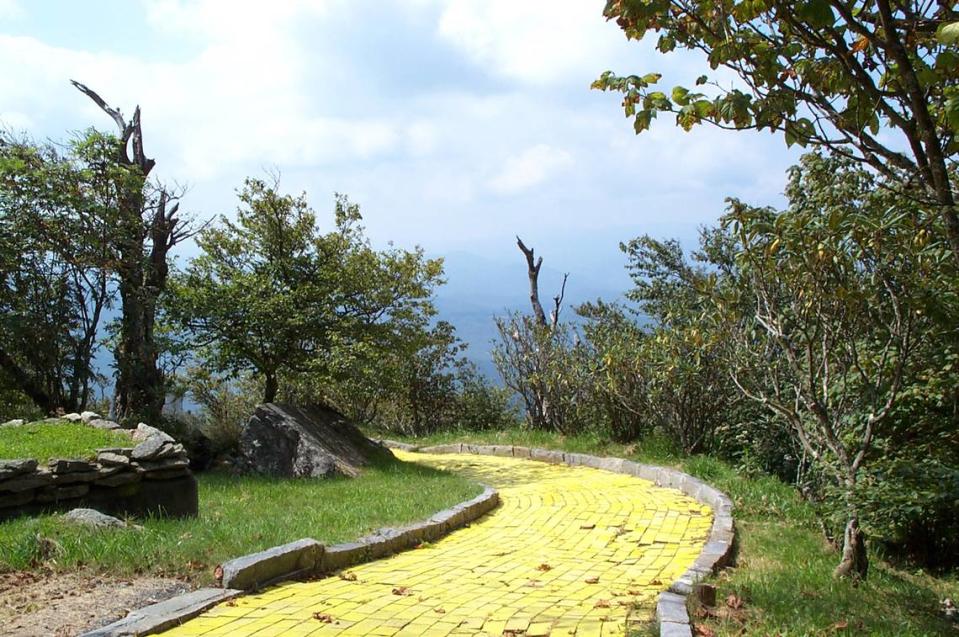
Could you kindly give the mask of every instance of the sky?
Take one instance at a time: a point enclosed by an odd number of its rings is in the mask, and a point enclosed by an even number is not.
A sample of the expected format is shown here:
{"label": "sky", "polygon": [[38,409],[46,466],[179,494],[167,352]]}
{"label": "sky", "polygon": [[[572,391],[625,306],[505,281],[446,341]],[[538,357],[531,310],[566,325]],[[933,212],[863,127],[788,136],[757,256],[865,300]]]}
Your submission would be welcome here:
{"label": "sky", "polygon": [[641,234],[680,238],[690,246],[699,225],[716,222],[729,195],[757,204],[781,204],[786,168],[799,157],[778,136],[700,128],[686,134],[668,116],[637,137],[622,112],[619,95],[590,90],[589,84],[607,69],[622,73],[662,72],[665,90],[710,70],[698,53],[655,53],[652,41],[628,42],[617,26],[604,20],[601,0],[0,0],[0,125],[42,139],[60,139],[92,125],[108,130],[113,122],[68,83],[81,80],[128,115],[140,104],[147,152],[157,160],[156,176],[188,188],[182,207],[200,219],[235,211],[235,191],[245,176],[278,170],[285,190],[305,191],[325,224],[332,225],[333,193],[344,193],[361,206],[368,234],[376,245],[423,246],[429,254],[480,264],[474,257],[515,265],[518,277],[511,281],[485,280],[486,286],[525,286],[524,265],[513,238],[518,234],[556,270],[570,272],[570,289],[587,280],[592,288],[624,289],[628,283],[617,243]]}

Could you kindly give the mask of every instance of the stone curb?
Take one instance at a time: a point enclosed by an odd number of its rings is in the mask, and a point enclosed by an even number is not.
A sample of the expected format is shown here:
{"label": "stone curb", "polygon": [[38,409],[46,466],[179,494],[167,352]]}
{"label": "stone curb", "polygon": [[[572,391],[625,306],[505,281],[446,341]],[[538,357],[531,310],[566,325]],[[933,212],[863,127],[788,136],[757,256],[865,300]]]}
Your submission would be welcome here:
{"label": "stone curb", "polygon": [[145,635],[156,633],[172,628],[198,615],[219,603],[234,598],[244,592],[240,590],[212,588],[204,588],[174,598],[133,611],[125,618],[101,628],[84,633],[80,637],[121,637]]}
{"label": "stone curb", "polygon": [[469,524],[489,512],[499,504],[499,493],[491,487],[485,487],[479,496],[436,513],[426,520],[399,528],[382,528],[356,541],[327,547],[309,537],[234,559],[222,565],[224,588],[201,589],[132,612],[125,618],[97,630],[85,633],[80,637],[117,637],[154,634],[183,623],[219,603],[248,592],[289,580],[330,574],[353,565],[375,560],[440,538]]}
{"label": "stone curb", "polygon": [[671,468],[642,464],[622,459],[518,446],[455,443],[421,447],[382,439],[384,446],[415,452],[443,454],[448,453],[469,453],[483,455],[506,456],[572,466],[582,466],[629,475],[648,480],[661,487],[676,489],[712,509],[714,518],[710,534],[699,556],[689,568],[658,598],[656,616],[660,637],[692,637],[692,628],[686,605],[687,598],[699,582],[729,564],[732,558],[735,538],[735,527],[732,515],[733,503],[724,493],[688,474]]}

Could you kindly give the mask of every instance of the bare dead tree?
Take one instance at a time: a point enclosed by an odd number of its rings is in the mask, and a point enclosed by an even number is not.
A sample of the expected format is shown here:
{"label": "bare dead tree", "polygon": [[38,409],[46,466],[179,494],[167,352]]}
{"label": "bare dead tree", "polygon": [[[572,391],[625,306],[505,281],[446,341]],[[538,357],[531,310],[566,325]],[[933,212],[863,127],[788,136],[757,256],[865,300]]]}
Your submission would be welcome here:
{"label": "bare dead tree", "polygon": [[543,260],[541,256],[536,260],[534,250],[527,247],[517,235],[517,245],[525,257],[527,263],[530,292],[529,296],[536,323],[542,327],[549,328],[551,332],[555,330],[558,323],[567,280],[569,275],[565,272],[559,294],[553,297],[554,303],[554,308],[548,320],[540,300],[538,279]]}
{"label": "bare dead tree", "polygon": [[116,232],[113,239],[122,312],[116,355],[115,409],[117,417],[123,420],[141,419],[155,424],[159,419],[165,399],[165,378],[158,364],[159,353],[154,335],[158,299],[165,289],[168,275],[168,258],[171,248],[192,235],[179,213],[178,196],[162,186],[151,185],[148,180],[156,162],[145,154],[142,131],[140,106],[136,106],[132,118],[127,120],[119,109],[110,107],[95,91],[76,81],[70,82],[102,109],[116,123],[118,138],[116,162],[129,179],[118,180],[116,187]]}

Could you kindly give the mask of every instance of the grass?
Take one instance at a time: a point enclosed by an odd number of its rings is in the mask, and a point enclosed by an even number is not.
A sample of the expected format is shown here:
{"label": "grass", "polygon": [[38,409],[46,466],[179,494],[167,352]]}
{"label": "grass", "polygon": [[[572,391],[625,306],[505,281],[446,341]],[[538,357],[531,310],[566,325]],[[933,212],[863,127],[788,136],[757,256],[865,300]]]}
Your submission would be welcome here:
{"label": "grass", "polygon": [[94,459],[96,449],[111,447],[132,447],[133,443],[128,435],[113,431],[97,429],[84,424],[72,423],[68,421],[33,423],[15,427],[0,427],[0,459],[36,459],[42,462],[53,458],[76,459]]}
{"label": "grass", "polygon": [[738,547],[736,564],[713,578],[719,602],[715,609],[690,609],[702,635],[771,635],[788,636],[811,635],[959,635],[959,625],[947,623],[938,610],[942,597],[959,598],[959,580],[955,574],[935,574],[898,568],[872,554],[869,578],[858,586],[832,577],[832,570],[838,562],[839,554],[823,540],[811,509],[797,495],[793,488],[769,476],[743,476],[725,463],[710,457],[698,456],[684,458],[659,439],[633,446],[612,443],[591,435],[566,437],[538,432],[510,431],[473,433],[449,433],[405,441],[423,445],[457,441],[487,444],[515,444],[622,457],[648,463],[674,466],[703,479],[727,493],[734,500]]}
{"label": "grass", "polygon": [[93,531],[64,524],[57,514],[0,522],[0,570],[47,569],[62,571],[85,569],[122,575],[146,573],[187,578],[198,584],[211,583],[214,566],[235,557],[308,536],[327,544],[355,539],[375,529],[425,519],[437,511],[480,494],[481,488],[463,477],[421,466],[397,461],[374,466],[356,478],[286,480],[212,472],[198,475],[200,516],[192,520],[150,519],[138,522],[143,530],[130,528]]}

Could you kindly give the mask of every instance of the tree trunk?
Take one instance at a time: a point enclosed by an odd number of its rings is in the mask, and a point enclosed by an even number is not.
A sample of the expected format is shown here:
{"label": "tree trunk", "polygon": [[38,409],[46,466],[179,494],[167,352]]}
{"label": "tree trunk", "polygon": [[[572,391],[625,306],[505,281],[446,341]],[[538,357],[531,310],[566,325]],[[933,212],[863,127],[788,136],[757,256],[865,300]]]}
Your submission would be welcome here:
{"label": "tree trunk", "polygon": [[165,190],[160,189],[156,201],[146,195],[147,180],[155,164],[155,160],[146,157],[143,145],[139,106],[128,122],[118,110],[109,107],[99,95],[87,87],[74,81],[74,86],[86,95],[114,120],[120,133],[117,164],[129,171],[128,182],[119,185],[117,251],[119,255],[118,275],[122,306],[121,327],[116,355],[117,377],[115,392],[115,411],[119,420],[142,420],[155,425],[160,419],[165,399],[165,381],[163,372],[158,367],[159,352],[154,337],[157,301],[165,288],[168,272],[167,256],[170,249],[184,238],[177,215],[178,207]]}
{"label": "tree trunk", "polygon": [[855,581],[866,579],[868,568],[868,558],[865,541],[865,535],[859,526],[858,516],[853,513],[847,523],[844,534],[841,561],[834,571],[834,577],[849,578]]}
{"label": "tree trunk", "polygon": [[265,376],[264,399],[264,403],[270,403],[275,401],[278,391],[278,380],[275,372],[267,372]]}
{"label": "tree trunk", "polygon": [[142,298],[141,291],[132,281],[122,280],[120,287],[122,311],[119,345],[116,352],[117,374],[115,393],[115,409],[117,418],[122,421],[139,420],[155,425],[159,422],[165,400],[165,385],[162,372],[157,367],[158,354],[153,341],[153,326],[155,319],[155,299]]}
{"label": "tree trunk", "polygon": [[29,397],[38,407],[48,414],[53,414],[60,405],[30,374],[25,371],[4,351],[0,348],[0,368],[10,376],[19,390]]}

